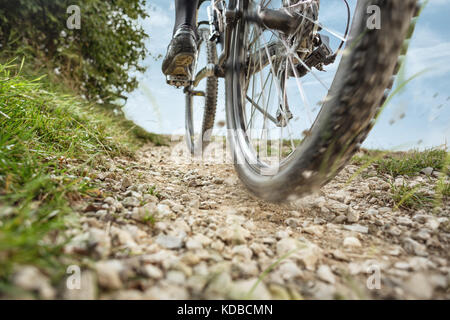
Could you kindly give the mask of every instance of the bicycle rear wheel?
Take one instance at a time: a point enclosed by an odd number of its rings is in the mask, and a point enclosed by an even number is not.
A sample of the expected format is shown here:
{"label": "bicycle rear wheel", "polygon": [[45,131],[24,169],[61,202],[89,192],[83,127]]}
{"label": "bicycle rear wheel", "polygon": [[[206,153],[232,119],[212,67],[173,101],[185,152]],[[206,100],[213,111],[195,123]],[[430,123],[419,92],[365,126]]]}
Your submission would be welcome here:
{"label": "bicycle rear wheel", "polygon": [[[411,19],[417,11],[417,0],[388,1],[382,0],[355,0],[352,24],[347,38],[343,37],[345,24],[340,32],[320,22],[321,17],[335,19],[334,11],[335,1],[321,3],[317,0],[240,1],[241,11],[269,8],[277,10],[284,9],[298,19],[298,28],[294,34],[287,34],[261,27],[241,19],[233,30],[231,48],[226,77],[227,100],[226,104],[228,136],[237,172],[241,180],[250,191],[261,198],[272,201],[292,200],[323,185],[335,176],[358,149],[374,124],[374,119],[388,96],[388,89],[392,87],[394,75],[399,69],[399,56],[406,54],[405,39],[411,36]],[[328,67],[333,73],[331,86],[318,70],[326,67],[325,63],[312,67],[308,61],[320,44],[327,41],[323,33],[328,33],[331,41],[327,42],[328,48],[345,42],[345,48],[336,58],[336,62]],[[378,9],[382,24],[380,29],[368,29],[369,12],[376,14]],[[318,90],[307,89],[313,84],[322,89],[322,96]],[[311,95],[316,98],[317,104],[310,104]],[[348,10],[344,7],[343,21]]]}
{"label": "bicycle rear wheel", "polygon": [[[188,149],[193,156],[201,157],[210,140],[210,138],[214,124],[217,102],[218,80],[215,76],[207,77],[197,88],[189,87],[185,90],[186,106],[186,117],[185,122],[186,128],[186,132],[185,136]],[[199,47],[195,69],[199,66],[199,60],[203,59],[206,60],[206,64],[217,64],[218,60],[217,53],[216,44],[208,39],[209,33],[208,29],[202,28],[197,31],[200,38]],[[202,112],[202,123],[198,122],[198,115]]]}

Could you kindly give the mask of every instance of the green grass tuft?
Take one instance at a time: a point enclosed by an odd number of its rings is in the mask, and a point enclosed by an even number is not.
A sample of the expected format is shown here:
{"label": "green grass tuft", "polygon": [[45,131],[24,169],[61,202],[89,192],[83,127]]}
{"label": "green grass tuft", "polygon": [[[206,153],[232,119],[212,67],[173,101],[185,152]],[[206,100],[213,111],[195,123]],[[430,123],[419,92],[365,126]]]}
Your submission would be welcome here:
{"label": "green grass tuft", "polygon": [[448,153],[446,150],[435,149],[432,149],[421,152],[417,151],[403,152],[368,151],[361,155],[355,156],[351,162],[356,165],[373,164],[376,169],[378,174],[388,174],[395,178],[396,177],[402,175],[412,176],[417,175],[425,168],[430,167],[441,172],[446,170],[445,166],[447,161]]}
{"label": "green grass tuft", "polygon": [[415,210],[426,207],[432,205],[434,201],[433,197],[425,193],[418,190],[421,186],[411,187],[405,185],[397,186],[391,185],[391,194],[396,208],[411,209]]}

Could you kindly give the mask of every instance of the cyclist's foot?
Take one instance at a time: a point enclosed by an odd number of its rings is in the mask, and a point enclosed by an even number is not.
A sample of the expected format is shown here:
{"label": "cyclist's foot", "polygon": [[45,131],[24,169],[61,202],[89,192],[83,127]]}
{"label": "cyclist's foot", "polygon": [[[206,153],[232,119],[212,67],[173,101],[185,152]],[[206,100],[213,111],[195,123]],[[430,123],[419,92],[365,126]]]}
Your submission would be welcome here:
{"label": "cyclist's foot", "polygon": [[197,53],[196,36],[194,31],[191,27],[181,26],[175,33],[171,42],[168,47],[167,53],[162,64],[162,71],[168,78],[168,83],[173,85],[182,86],[189,82],[191,79],[191,66],[195,59]]}

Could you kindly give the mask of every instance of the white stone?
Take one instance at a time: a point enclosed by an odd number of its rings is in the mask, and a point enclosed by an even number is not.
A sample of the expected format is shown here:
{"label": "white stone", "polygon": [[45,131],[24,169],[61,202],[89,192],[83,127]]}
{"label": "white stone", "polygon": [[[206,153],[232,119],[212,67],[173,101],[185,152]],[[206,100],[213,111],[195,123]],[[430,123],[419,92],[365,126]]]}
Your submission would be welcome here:
{"label": "white stone", "polygon": [[244,299],[259,300],[270,300],[271,296],[268,290],[263,282],[259,282],[252,292],[252,290],[254,285],[257,283],[258,279],[256,278],[245,280],[239,280],[232,284],[230,289],[229,296],[231,299],[240,300]]}
{"label": "white stone", "polygon": [[105,261],[101,261],[96,263],[95,268],[97,272],[98,280],[99,284],[103,287],[109,289],[120,289],[123,285],[120,277],[120,273],[123,269],[122,263],[118,260],[109,260]]}
{"label": "white stone", "polygon": [[422,273],[416,273],[404,284],[404,288],[407,292],[411,294],[416,298],[421,299],[425,299],[427,300],[432,298],[434,289],[432,284],[428,276]]}
{"label": "white stone", "polygon": [[170,249],[178,249],[182,247],[183,245],[183,239],[180,237],[169,235],[160,234],[156,239],[156,243],[157,243],[161,246]]}
{"label": "white stone", "polygon": [[359,221],[359,213],[355,210],[350,208],[347,214],[347,221],[350,223],[355,223]]}
{"label": "white stone", "polygon": [[360,242],[357,238],[353,237],[346,237],[343,242],[344,247],[361,247],[361,243]]}
{"label": "white stone", "polygon": [[144,275],[150,278],[156,279],[158,280],[162,278],[163,276],[163,272],[158,268],[150,264],[148,264],[143,267],[143,271]]}
{"label": "white stone", "polygon": [[368,232],[368,227],[362,226],[358,224],[355,224],[351,225],[345,225],[342,227],[346,230],[360,233],[367,234]]}
{"label": "white stone", "polygon": [[318,278],[322,280],[331,284],[334,284],[335,282],[335,277],[330,268],[328,265],[320,265],[317,271],[317,274]]}
{"label": "white stone", "polygon": [[18,270],[13,276],[12,282],[17,286],[24,290],[29,291],[37,291],[42,299],[53,299],[55,296],[55,291],[50,284],[50,280],[39,271],[40,270],[33,266],[25,266],[18,269]]}

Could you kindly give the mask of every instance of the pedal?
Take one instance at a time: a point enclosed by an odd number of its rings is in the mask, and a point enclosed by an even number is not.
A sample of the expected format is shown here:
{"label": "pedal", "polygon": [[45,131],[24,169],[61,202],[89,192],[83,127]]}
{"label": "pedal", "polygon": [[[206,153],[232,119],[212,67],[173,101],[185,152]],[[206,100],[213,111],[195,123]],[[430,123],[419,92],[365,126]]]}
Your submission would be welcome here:
{"label": "pedal", "polygon": [[180,76],[168,75],[166,78],[167,85],[168,84],[174,86],[178,88],[182,87],[186,87],[190,86],[192,82],[191,81],[190,79],[184,76]]}

